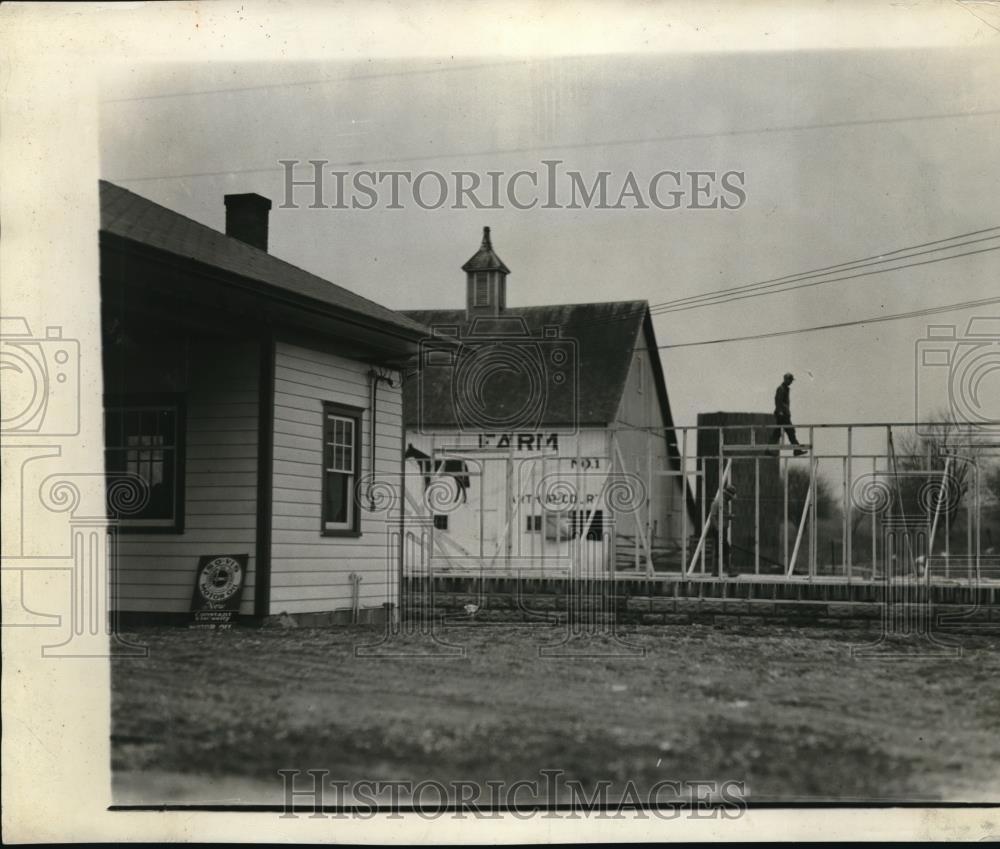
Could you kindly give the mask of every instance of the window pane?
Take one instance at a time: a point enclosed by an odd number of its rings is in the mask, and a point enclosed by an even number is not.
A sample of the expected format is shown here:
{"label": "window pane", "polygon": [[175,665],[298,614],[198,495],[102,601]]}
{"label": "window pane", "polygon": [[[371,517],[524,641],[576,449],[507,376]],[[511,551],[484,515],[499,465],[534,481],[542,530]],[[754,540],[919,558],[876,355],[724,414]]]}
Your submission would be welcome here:
{"label": "window pane", "polygon": [[326,503],[324,513],[324,521],[330,523],[339,523],[346,524],[350,518],[349,512],[350,476],[337,473],[330,473],[327,480],[326,495]]}
{"label": "window pane", "polygon": [[156,412],[153,410],[146,410],[141,413],[141,431],[143,435],[145,444],[152,444],[154,436],[157,434],[157,426],[158,424]]}
{"label": "window pane", "polygon": [[175,448],[179,435],[177,431],[177,410],[172,407],[157,408],[147,407],[121,407],[108,409],[105,416],[106,426],[106,467],[110,486],[121,480],[121,486],[131,486],[133,481],[123,480],[124,476],[138,476],[145,482],[148,492],[148,499],[144,508],[113,514],[112,518],[126,520],[134,524],[149,521],[168,526],[177,519],[177,454]]}

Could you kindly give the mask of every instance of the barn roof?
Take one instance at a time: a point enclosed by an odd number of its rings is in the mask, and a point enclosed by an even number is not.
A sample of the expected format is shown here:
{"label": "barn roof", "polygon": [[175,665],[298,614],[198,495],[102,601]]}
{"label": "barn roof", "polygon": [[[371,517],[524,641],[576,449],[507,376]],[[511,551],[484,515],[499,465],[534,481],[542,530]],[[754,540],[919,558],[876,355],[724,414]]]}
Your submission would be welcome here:
{"label": "barn roof", "polygon": [[[614,421],[625,386],[636,342],[648,316],[648,304],[645,300],[525,307],[507,310],[500,319],[478,319],[474,327],[468,324],[464,309],[405,311],[406,315],[417,322],[436,329],[455,327],[462,339],[491,338],[499,338],[504,332],[498,322],[520,317],[541,353],[569,342],[577,363],[578,389],[569,382],[558,384],[548,378],[558,370],[546,362],[545,401],[538,426],[605,425]],[[523,376],[497,372],[466,387],[463,381],[455,381],[447,369],[423,367],[416,379],[404,381],[404,409],[407,426],[451,427],[456,425],[454,391],[459,392],[459,403],[469,398],[464,393],[474,389],[480,394],[481,403],[473,407],[483,419],[500,423],[510,420],[525,405]],[[545,328],[558,328],[562,341],[545,337]]]}
{"label": "barn roof", "polygon": [[281,292],[285,292],[371,320],[417,339],[425,335],[427,330],[412,319],[278,258],[266,252],[220,232],[103,179],[100,183],[101,231],[186,259],[202,263],[263,284]]}

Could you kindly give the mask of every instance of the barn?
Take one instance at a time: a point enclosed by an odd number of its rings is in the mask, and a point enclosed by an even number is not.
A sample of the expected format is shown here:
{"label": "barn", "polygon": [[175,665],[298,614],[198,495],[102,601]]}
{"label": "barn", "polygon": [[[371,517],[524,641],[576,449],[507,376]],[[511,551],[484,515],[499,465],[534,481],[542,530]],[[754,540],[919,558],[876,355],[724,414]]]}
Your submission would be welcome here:
{"label": "barn", "polygon": [[489,228],[484,228],[481,247],[464,265],[465,308],[408,311],[404,314],[433,331],[403,389],[406,434],[405,514],[406,562],[409,571],[432,568],[438,573],[562,575],[581,569],[593,575],[628,569],[646,573],[679,560],[682,535],[694,525],[693,501],[684,482],[663,369],[647,302],[640,300],[511,308],[506,301],[509,269],[494,250]]}
{"label": "barn", "polygon": [[[379,620],[392,608],[398,587],[399,563],[391,543],[400,519],[386,493],[400,486],[403,440],[400,370],[428,331],[415,321],[273,256],[267,251],[269,200],[256,194],[227,195],[225,235],[114,184],[102,182],[100,239],[106,470],[109,494],[109,521],[116,547],[112,579],[112,607],[121,619],[165,619],[188,616],[198,587],[220,606],[233,600],[238,614],[260,620],[280,613],[317,622]],[[196,570],[207,557],[206,587],[196,584]]]}

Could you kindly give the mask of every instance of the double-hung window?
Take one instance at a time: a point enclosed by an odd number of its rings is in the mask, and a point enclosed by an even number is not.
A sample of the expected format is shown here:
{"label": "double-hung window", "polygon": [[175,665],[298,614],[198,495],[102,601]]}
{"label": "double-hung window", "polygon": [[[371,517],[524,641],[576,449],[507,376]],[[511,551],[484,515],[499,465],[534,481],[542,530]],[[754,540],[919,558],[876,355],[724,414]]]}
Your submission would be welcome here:
{"label": "double-hung window", "polygon": [[361,456],[361,410],[325,402],[323,412],[323,470],[322,533],[329,535],[357,535],[360,529],[357,486]]}
{"label": "double-hung window", "polygon": [[105,407],[105,460],[108,494],[108,515],[124,530],[183,532],[184,512],[183,472],[184,466],[184,411],[181,396],[163,396],[151,397],[133,396],[106,401]]}

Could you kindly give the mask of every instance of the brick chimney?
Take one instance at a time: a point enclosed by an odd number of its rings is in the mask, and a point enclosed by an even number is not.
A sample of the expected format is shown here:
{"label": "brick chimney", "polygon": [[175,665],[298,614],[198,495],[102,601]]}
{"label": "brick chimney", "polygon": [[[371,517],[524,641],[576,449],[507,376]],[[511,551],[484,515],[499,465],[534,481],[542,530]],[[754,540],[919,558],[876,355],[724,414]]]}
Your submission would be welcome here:
{"label": "brick chimney", "polygon": [[226,235],[233,237],[267,252],[268,246],[268,216],[273,202],[257,193],[225,194],[226,220]]}

